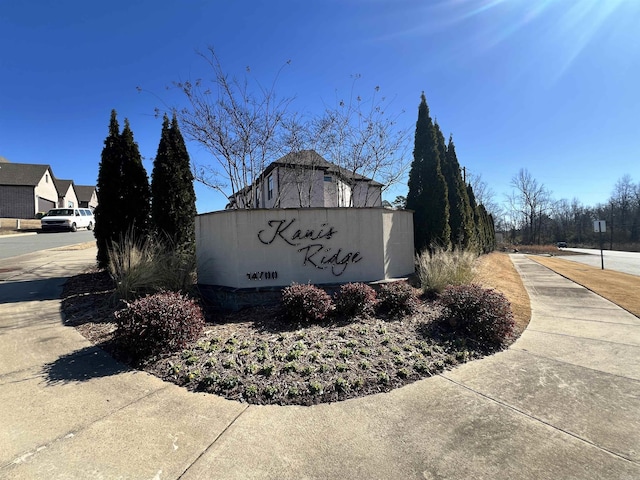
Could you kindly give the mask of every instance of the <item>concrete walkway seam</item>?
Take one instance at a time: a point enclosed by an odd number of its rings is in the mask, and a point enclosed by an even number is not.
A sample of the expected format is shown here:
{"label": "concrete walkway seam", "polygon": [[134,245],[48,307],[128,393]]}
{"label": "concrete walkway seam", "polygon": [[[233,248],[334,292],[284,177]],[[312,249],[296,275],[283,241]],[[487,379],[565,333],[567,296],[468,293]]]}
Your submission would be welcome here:
{"label": "concrete walkway seam", "polygon": [[[527,256],[530,260],[534,262],[538,265],[545,268],[555,274],[560,276],[565,279],[577,285],[596,295],[603,300],[619,308],[632,315],[636,316],[636,314],[628,310],[623,306],[617,304],[605,298],[595,291],[584,285],[560,273],[553,270],[549,267],[535,261]],[[531,287],[532,290],[537,292],[535,287]],[[519,274],[524,277],[523,273],[519,271]]]}
{"label": "concrete walkway seam", "polygon": [[622,460],[624,460],[636,466],[640,466],[640,463],[636,462],[621,455],[596,444],[571,432],[561,428],[521,410],[516,407],[477,390],[457,381],[447,377],[443,374],[439,374],[442,378],[479,396],[488,400],[522,415],[536,422],[538,422],[552,429],[572,437],[582,442]]}
{"label": "concrete walkway seam", "polygon": [[178,476],[177,480],[181,480],[188,472],[191,468],[194,465],[208,452],[213,448],[218,441],[236,422],[250,407],[252,405],[247,404],[245,408],[241,411],[238,414],[224,429],[223,431],[219,433],[209,446],[207,446],[189,466]]}
{"label": "concrete walkway seam", "polygon": [[54,439],[45,445],[41,445],[37,447],[32,451],[26,452],[15,459],[4,465],[0,465],[0,471],[22,463],[27,459],[35,455],[39,452],[50,447],[63,440],[75,437],[79,433],[93,425],[100,422],[125,409],[141,401],[146,399],[150,396],[166,390],[172,386],[168,385],[157,390],[153,390],[131,402],[120,407],[84,425],[79,429],[74,431],[70,431]]}
{"label": "concrete walkway seam", "polygon": [[[567,362],[564,360],[554,358],[553,361],[559,363],[576,367],[606,375],[631,381],[636,383],[640,383],[640,381],[634,378],[616,374],[610,372],[606,372],[578,364]],[[530,355],[538,358],[545,359],[549,360],[549,358],[541,354],[536,353],[524,348],[519,348],[516,346],[511,346],[510,349],[516,351],[524,352]],[[538,332],[541,333],[546,333],[544,332]]]}
{"label": "concrete walkway seam", "polygon": [[[577,335],[571,335],[564,333],[548,332],[548,331],[533,329],[535,328],[527,328],[528,331],[535,332],[541,334],[551,335],[579,339],[583,339],[586,337],[575,336]],[[608,340],[597,339],[587,338],[595,343],[611,344],[618,345],[622,345],[632,347],[639,347],[635,344],[629,344],[621,342],[616,342]],[[608,325],[616,325],[614,322]],[[620,325],[627,325],[625,324],[617,324]],[[605,323],[604,321],[600,323]]]}

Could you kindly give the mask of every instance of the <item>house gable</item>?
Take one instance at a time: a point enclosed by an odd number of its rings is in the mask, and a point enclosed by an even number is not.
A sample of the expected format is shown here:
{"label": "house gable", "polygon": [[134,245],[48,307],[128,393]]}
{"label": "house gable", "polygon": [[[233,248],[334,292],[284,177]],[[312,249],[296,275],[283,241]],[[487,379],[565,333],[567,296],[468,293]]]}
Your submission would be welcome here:
{"label": "house gable", "polygon": [[298,152],[292,152],[269,164],[252,185],[230,197],[228,208],[240,207],[245,209],[247,200],[250,207],[257,208],[341,207],[353,206],[358,207],[381,207],[381,190],[382,184],[357,173],[351,172],[326,160],[312,149]]}
{"label": "house gable", "polygon": [[98,205],[98,201],[97,194],[95,186],[79,185],[75,185],[75,189],[79,204],[80,208],[90,208],[94,209]]}
{"label": "house gable", "polygon": [[64,180],[55,178],[54,181],[58,191],[58,208],[70,208],[79,207],[79,203],[75,189],[75,184],[74,186],[73,180]]}
{"label": "house gable", "polygon": [[33,218],[38,211],[45,211],[56,206],[58,199],[58,192],[56,188],[50,166],[41,164],[24,164],[3,162],[0,166],[0,196],[3,216],[19,218]]}

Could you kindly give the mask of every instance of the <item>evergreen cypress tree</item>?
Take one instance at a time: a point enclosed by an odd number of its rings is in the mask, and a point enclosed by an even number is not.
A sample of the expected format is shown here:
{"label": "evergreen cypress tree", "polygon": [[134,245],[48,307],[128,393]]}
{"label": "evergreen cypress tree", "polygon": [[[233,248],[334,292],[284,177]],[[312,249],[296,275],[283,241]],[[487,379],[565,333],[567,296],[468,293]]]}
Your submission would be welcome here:
{"label": "evergreen cypress tree", "polygon": [[474,226],[473,235],[470,246],[479,252],[483,251],[482,250],[480,232],[481,228],[477,211],[477,204],[473,190],[471,184],[467,184],[466,188],[470,206],[471,212],[473,216],[473,220]]}
{"label": "evergreen cypress tree", "polygon": [[475,230],[475,237],[474,241],[475,247],[479,253],[487,253],[491,251],[495,248],[495,233],[492,219],[482,204],[477,205],[471,184],[467,185],[467,190],[471,206],[474,214]]}
{"label": "evergreen cypress tree", "polygon": [[476,207],[478,214],[480,237],[481,253],[487,253],[492,250],[491,245],[491,235],[489,221],[489,216],[483,204],[481,204]]}
{"label": "evergreen cypress tree", "polygon": [[445,182],[448,183],[446,177],[444,169],[445,165],[446,157],[446,148],[445,139],[437,121],[437,119],[434,123],[434,129],[436,137],[437,143],[437,147],[441,166],[441,170],[445,178]]}
{"label": "evergreen cypress tree", "polygon": [[488,244],[487,253],[495,250],[496,246],[495,225],[494,220],[492,214],[487,213],[487,232]]}
{"label": "evergreen cypress tree", "polygon": [[120,181],[121,196],[123,204],[119,214],[122,221],[114,239],[118,239],[130,231],[136,239],[145,238],[149,233],[150,199],[150,189],[148,179],[137,144],[134,139],[128,120],[126,118],[121,136],[122,162],[121,170],[122,174]]}
{"label": "evergreen cypress tree", "polygon": [[189,253],[195,253],[195,217],[196,213],[194,188],[189,156],[175,114],[174,114],[170,125],[168,117],[164,115],[161,137],[153,167],[151,187],[152,201],[152,223],[157,232],[162,236],[168,237],[175,247]]}
{"label": "evergreen cypress tree", "polygon": [[448,145],[446,150],[445,159],[442,164],[443,174],[447,183],[450,212],[451,242],[454,247],[469,248],[473,239],[474,231],[474,219],[470,204],[466,186],[463,180],[452,137],[450,136]]}
{"label": "evergreen cypress tree", "polygon": [[441,162],[437,134],[430,116],[424,91],[421,96],[416,127],[414,150],[414,159],[410,170],[407,200],[407,209],[414,210],[414,230],[415,248],[418,252],[436,245],[448,248],[450,238],[449,213],[447,186],[441,170]]}
{"label": "evergreen cypress tree", "polygon": [[100,162],[97,183],[98,204],[94,213],[96,221],[94,233],[98,250],[97,259],[99,268],[106,268],[109,261],[109,256],[108,252],[111,247],[114,231],[119,231],[119,220],[121,213],[121,194],[120,190],[121,168],[121,142],[116,110],[112,110],[109,128],[109,134],[105,140]]}

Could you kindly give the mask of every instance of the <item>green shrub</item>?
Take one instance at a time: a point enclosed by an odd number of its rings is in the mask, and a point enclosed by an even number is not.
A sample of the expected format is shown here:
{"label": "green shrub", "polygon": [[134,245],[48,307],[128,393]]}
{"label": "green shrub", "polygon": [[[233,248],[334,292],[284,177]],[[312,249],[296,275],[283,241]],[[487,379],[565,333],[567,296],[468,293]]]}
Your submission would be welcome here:
{"label": "green shrub", "polygon": [[293,321],[306,322],[318,322],[323,321],[332,310],[333,306],[330,296],[323,290],[313,285],[294,283],[282,290],[282,303],[286,316]]}
{"label": "green shrub", "polygon": [[373,313],[376,303],[376,294],[373,288],[363,283],[349,283],[341,285],[340,289],[334,296],[335,309],[339,313],[349,318],[361,315],[368,315]]}
{"label": "green shrub", "polygon": [[419,301],[413,288],[405,282],[394,282],[381,285],[378,295],[378,308],[384,312],[396,316],[415,313],[418,309],[419,305]]}
{"label": "green shrub", "polygon": [[478,342],[487,349],[492,350],[505,344],[513,334],[514,322],[509,302],[503,294],[493,289],[485,289],[478,285],[473,284],[469,285],[451,286],[445,289],[440,297],[439,301],[443,308],[441,320],[446,326],[458,334]]}
{"label": "green shrub", "polygon": [[193,300],[179,293],[171,292],[160,292],[139,299],[127,304],[126,308],[116,311],[114,315],[117,322],[116,339],[123,348],[135,358],[141,358],[161,353],[179,351],[198,339],[204,330],[204,317],[200,306]]}
{"label": "green shrub", "polygon": [[459,285],[466,284],[472,281],[474,273],[474,264],[477,256],[473,251],[459,249],[453,250],[440,248],[436,248],[431,253],[428,249],[416,256],[416,269],[422,290],[426,293],[441,293],[448,285]]}

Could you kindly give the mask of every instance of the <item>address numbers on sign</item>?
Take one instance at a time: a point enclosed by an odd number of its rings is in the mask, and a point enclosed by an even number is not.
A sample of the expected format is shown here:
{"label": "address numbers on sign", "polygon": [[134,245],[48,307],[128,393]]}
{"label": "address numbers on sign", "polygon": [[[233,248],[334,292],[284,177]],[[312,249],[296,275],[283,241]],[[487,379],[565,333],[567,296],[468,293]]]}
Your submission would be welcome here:
{"label": "address numbers on sign", "polygon": [[262,271],[260,272],[252,272],[246,273],[248,279],[251,280],[268,280],[277,279],[278,275],[277,271]]}

